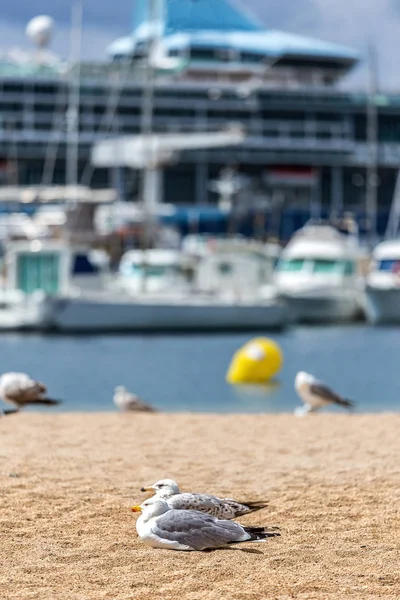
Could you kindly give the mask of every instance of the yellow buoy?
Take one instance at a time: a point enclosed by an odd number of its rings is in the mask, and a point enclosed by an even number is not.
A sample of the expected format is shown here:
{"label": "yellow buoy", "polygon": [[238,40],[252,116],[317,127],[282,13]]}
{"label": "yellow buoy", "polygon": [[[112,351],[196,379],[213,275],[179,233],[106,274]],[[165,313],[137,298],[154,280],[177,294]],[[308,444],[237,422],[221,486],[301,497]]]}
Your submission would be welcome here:
{"label": "yellow buoy", "polygon": [[252,339],[236,352],[233,357],[226,376],[227,382],[233,384],[260,384],[266,382],[279,372],[282,367],[283,361],[283,354],[278,344],[274,341],[268,338],[261,337]]}

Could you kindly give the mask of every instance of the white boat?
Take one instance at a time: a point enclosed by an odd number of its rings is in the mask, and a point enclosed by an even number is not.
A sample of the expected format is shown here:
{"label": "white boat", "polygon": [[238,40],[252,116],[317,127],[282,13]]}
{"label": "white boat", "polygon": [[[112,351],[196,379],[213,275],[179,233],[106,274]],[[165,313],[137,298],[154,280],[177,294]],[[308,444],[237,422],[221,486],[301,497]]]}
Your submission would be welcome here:
{"label": "white boat", "polygon": [[394,240],[392,241],[386,241],[378,244],[373,253],[373,260],[370,272],[367,277],[366,292],[366,310],[368,321],[374,324],[400,324],[400,240]]}
{"label": "white boat", "polygon": [[8,242],[4,256],[3,267],[4,274],[0,291],[0,330],[42,330],[51,327],[51,307],[48,302],[49,298],[62,295],[79,295],[84,292],[93,292],[102,290],[109,275],[107,254],[99,250],[90,250],[83,246],[72,247],[64,242],[49,240]]}
{"label": "white boat", "polygon": [[335,229],[327,225],[313,225],[309,224],[296,233],[283,251],[277,266],[274,280],[278,295],[288,303],[292,319],[296,322],[313,323],[329,323],[353,321],[362,315],[363,303],[364,278],[361,271],[362,254],[355,240],[340,233]]}
{"label": "white boat", "polygon": [[134,293],[121,289],[119,276],[113,278],[110,274],[103,256],[81,246],[77,247],[61,242],[36,240],[32,242],[18,242],[9,246],[6,253],[7,279],[8,293],[16,292],[23,295],[25,304],[37,318],[27,326],[26,322],[15,323],[14,329],[30,328],[42,331],[51,330],[63,332],[89,332],[94,333],[116,331],[173,331],[256,330],[279,329],[287,324],[287,309],[280,301],[262,295],[229,293],[225,290],[224,294],[195,290],[191,293],[172,286],[169,290]]}
{"label": "white boat", "polygon": [[9,294],[16,291],[23,294],[28,298],[35,293],[40,292],[45,295],[81,294],[87,292],[101,291],[110,279],[108,254],[101,250],[94,250],[83,244],[73,245],[61,240],[44,239],[29,241],[15,241],[7,244],[4,259],[6,289]]}

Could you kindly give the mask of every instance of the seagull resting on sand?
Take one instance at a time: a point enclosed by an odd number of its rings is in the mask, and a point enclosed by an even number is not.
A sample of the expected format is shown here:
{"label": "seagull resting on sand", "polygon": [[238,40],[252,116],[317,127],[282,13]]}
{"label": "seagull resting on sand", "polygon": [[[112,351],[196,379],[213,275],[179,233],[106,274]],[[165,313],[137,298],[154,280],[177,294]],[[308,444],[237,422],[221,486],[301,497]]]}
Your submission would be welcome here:
{"label": "seagull resting on sand", "polygon": [[242,503],[230,498],[220,498],[209,494],[189,493],[181,493],[177,483],[170,479],[166,479],[158,481],[152,485],[141,488],[142,492],[155,490],[154,498],[164,500],[171,509],[182,510],[193,510],[203,512],[222,519],[232,519],[261,509],[267,506],[267,502],[250,502]]}
{"label": "seagull resting on sand", "polygon": [[295,380],[295,388],[299,396],[304,403],[304,406],[295,409],[295,414],[301,416],[317,410],[330,404],[338,405],[350,409],[354,407],[354,403],[348,399],[344,398],[338,394],[321,381],[320,381],[310,374],[302,371],[297,373]]}
{"label": "seagull resting on sand", "polygon": [[33,380],[26,373],[8,372],[0,376],[0,395],[4,401],[11,404],[19,410],[27,405],[43,405],[52,406],[60,404],[60,401],[46,397],[47,389],[43,383]]}
{"label": "seagull resting on sand", "polygon": [[116,386],[113,399],[115,405],[122,411],[150,412],[156,412],[156,409],[142,400],[136,395],[130,392],[123,386]]}
{"label": "seagull resting on sand", "polygon": [[144,501],[141,506],[132,506],[132,511],[141,513],[136,525],[138,534],[145,544],[155,548],[161,548],[184,551],[199,551],[210,549],[223,548],[235,543],[250,541],[264,541],[269,537],[274,537],[281,534],[274,532],[267,532],[264,527],[245,527],[235,522],[228,520],[222,520],[195,510],[171,510],[166,501],[154,496]]}

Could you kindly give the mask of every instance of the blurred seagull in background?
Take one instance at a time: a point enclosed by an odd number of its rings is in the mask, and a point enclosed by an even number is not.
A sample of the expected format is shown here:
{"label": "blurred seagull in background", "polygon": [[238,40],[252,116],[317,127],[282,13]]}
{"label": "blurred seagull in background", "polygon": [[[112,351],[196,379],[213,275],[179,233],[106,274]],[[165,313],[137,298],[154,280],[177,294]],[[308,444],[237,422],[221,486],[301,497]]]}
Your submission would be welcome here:
{"label": "blurred seagull in background", "polygon": [[28,405],[41,405],[52,406],[60,404],[61,401],[46,397],[47,389],[43,383],[34,380],[25,373],[9,372],[0,376],[0,395],[4,401],[12,405],[18,410]]}
{"label": "blurred seagull in background", "polygon": [[216,517],[226,519],[232,519],[266,507],[267,502],[250,502],[242,503],[230,498],[220,498],[209,494],[191,493],[181,493],[177,483],[170,479],[166,479],[158,481],[152,485],[141,488],[141,492],[152,491],[156,492],[154,497],[166,501],[170,509],[187,510],[194,510],[210,514]]}
{"label": "blurred seagull in background", "polygon": [[338,394],[321,381],[317,379],[311,374],[302,371],[297,373],[295,380],[295,389],[305,406],[295,408],[295,414],[299,416],[305,415],[311,412],[314,412],[321,408],[330,404],[334,404],[349,409],[354,408],[354,403]]}
{"label": "blurred seagull in background", "polygon": [[129,412],[127,411],[146,412],[157,412],[155,408],[141,400],[138,396],[130,392],[123,386],[116,386],[113,399],[115,405],[122,411]]}

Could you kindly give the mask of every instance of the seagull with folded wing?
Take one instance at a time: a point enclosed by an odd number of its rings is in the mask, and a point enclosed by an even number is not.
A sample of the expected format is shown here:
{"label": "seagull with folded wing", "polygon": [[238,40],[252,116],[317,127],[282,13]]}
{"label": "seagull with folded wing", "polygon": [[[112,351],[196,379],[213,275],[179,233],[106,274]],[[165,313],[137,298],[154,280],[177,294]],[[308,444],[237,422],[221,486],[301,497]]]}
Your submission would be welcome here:
{"label": "seagull with folded wing", "polygon": [[123,386],[116,386],[115,391],[113,399],[114,403],[120,411],[127,412],[131,411],[136,412],[158,412],[155,408],[149,404],[145,402],[135,394],[131,393]]}

